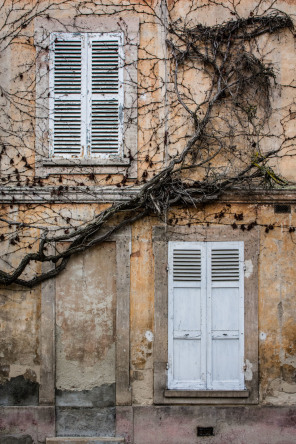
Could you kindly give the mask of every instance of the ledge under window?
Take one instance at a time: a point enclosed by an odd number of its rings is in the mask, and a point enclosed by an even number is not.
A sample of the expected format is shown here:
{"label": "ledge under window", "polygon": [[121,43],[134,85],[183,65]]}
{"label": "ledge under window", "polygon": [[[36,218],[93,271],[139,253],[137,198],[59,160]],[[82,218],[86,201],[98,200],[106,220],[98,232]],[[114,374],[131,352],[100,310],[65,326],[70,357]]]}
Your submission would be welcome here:
{"label": "ledge under window", "polygon": [[36,173],[41,177],[47,177],[50,175],[67,175],[69,174],[74,175],[89,174],[90,172],[96,174],[127,174],[129,178],[135,178],[137,170],[136,166],[136,162],[131,162],[129,158],[112,157],[114,158],[90,158],[86,159],[78,158],[74,159],[66,158],[39,158],[36,163]]}
{"label": "ledge under window", "polygon": [[164,390],[164,396],[167,398],[249,398],[249,390],[239,390],[235,391],[227,390],[197,390],[199,391],[193,390],[170,390],[166,389],[168,390]]}
{"label": "ledge under window", "polygon": [[43,166],[49,167],[66,166],[64,167],[71,166],[100,166],[129,166],[131,161],[127,158],[113,157],[107,157],[105,158],[95,158],[83,159],[79,158],[75,159],[65,158],[48,158],[42,162]]}

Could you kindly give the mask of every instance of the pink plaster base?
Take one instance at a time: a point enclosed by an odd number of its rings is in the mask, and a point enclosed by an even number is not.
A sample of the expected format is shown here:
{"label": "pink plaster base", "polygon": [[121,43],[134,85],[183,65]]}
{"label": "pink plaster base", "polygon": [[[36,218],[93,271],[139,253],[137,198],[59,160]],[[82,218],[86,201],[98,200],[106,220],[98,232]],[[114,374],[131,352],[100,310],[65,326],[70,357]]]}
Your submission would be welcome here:
{"label": "pink plaster base", "polygon": [[[134,407],[132,416],[131,408],[122,408],[117,410],[117,435],[129,437],[128,444],[193,444],[197,443],[214,444],[296,444],[296,408],[260,407],[241,407],[175,406],[173,407]],[[197,426],[207,427],[214,426],[215,437],[197,437]],[[133,430],[134,440],[131,439]]]}
{"label": "pink plaster base", "polygon": [[12,436],[27,435],[31,436],[34,443],[45,443],[45,438],[55,436],[55,416],[54,407],[28,407],[0,407],[0,443],[2,438],[8,435]]}

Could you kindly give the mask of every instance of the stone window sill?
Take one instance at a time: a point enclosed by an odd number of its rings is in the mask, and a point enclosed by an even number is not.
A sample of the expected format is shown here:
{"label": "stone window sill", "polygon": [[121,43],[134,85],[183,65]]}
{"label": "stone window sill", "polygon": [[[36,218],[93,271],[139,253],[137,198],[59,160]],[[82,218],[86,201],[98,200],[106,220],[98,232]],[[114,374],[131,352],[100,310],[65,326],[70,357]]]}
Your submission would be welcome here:
{"label": "stone window sill", "polygon": [[53,158],[47,159],[42,162],[43,166],[48,167],[54,167],[61,166],[65,167],[70,166],[68,167],[79,166],[83,167],[92,166],[128,166],[130,163],[129,159],[125,159],[120,157],[112,157],[114,158],[108,157],[110,158],[92,158],[88,159],[74,158]]}
{"label": "stone window sill", "polygon": [[126,174],[128,170],[128,177],[132,179],[137,178],[137,167],[136,162],[131,162],[129,158],[127,158],[116,156],[105,158],[63,158],[59,157],[47,158],[42,158],[40,155],[36,160],[36,174],[41,177],[47,177],[50,175],[80,175],[92,173],[97,174]]}
{"label": "stone window sill", "polygon": [[227,390],[188,390],[164,390],[164,397],[167,398],[249,398],[249,390],[239,390],[235,391]]}
{"label": "stone window sill", "polygon": [[64,166],[70,166],[70,167],[74,165],[83,167],[88,166],[97,166],[95,165],[104,166],[128,166],[130,163],[129,159],[124,159],[120,157],[116,157],[112,158],[103,158],[99,159],[94,158],[90,159],[68,159],[56,158],[48,159],[43,161],[43,166],[49,167]]}

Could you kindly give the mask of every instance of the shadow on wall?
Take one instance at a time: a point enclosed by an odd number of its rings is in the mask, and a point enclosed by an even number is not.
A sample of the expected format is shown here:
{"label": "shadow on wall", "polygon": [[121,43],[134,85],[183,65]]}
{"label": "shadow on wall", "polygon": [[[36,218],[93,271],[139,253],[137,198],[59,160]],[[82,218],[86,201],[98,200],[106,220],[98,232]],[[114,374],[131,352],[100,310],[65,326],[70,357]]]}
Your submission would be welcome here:
{"label": "shadow on wall", "polygon": [[[36,382],[25,378],[22,374],[21,376],[14,377],[7,381],[2,385],[0,387],[0,405],[3,406],[37,406],[39,397],[39,384]],[[2,437],[0,443],[2,444]],[[27,442],[24,440],[24,444]]]}

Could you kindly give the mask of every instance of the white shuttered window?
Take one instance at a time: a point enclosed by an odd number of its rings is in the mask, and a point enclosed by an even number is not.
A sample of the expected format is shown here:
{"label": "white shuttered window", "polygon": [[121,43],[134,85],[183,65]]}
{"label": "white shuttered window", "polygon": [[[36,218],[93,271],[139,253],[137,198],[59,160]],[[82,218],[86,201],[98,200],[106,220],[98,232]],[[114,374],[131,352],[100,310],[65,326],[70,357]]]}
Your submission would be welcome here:
{"label": "white shuttered window", "polygon": [[243,273],[244,251],[243,242],[169,242],[169,288],[168,357],[168,388],[184,390],[244,390],[244,294]]}
{"label": "white shuttered window", "polygon": [[112,155],[122,155],[123,130],[123,35],[119,33],[52,33],[51,39],[50,94],[50,136],[51,156],[58,157],[83,157],[108,157]]}

